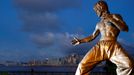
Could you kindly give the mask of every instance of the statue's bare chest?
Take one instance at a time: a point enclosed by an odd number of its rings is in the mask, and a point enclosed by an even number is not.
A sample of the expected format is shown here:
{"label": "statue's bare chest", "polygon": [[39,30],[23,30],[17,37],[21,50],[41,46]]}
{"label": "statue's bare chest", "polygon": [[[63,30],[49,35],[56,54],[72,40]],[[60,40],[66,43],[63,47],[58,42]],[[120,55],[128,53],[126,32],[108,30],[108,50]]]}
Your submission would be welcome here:
{"label": "statue's bare chest", "polygon": [[119,32],[119,30],[115,27],[116,26],[111,23],[107,21],[102,21],[99,23],[99,27],[98,27],[102,35],[109,36],[117,36]]}

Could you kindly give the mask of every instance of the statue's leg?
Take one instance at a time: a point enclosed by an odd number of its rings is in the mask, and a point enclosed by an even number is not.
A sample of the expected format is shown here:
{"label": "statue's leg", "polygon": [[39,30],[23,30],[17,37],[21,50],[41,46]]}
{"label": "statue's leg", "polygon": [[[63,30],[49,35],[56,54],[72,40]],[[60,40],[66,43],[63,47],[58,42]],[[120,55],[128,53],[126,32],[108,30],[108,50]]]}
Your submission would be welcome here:
{"label": "statue's leg", "polygon": [[101,53],[102,55],[99,45],[97,45],[93,47],[85,56],[79,64],[77,69],[75,75],[89,75],[90,71],[96,66],[96,64],[100,63],[103,59],[103,57],[101,57]]}
{"label": "statue's leg", "polygon": [[117,75],[130,75],[132,71],[134,63],[133,62],[132,58],[130,58],[123,48],[118,44],[117,43],[114,47],[114,52],[113,52],[111,57],[110,60],[117,65],[117,70],[116,68]]}

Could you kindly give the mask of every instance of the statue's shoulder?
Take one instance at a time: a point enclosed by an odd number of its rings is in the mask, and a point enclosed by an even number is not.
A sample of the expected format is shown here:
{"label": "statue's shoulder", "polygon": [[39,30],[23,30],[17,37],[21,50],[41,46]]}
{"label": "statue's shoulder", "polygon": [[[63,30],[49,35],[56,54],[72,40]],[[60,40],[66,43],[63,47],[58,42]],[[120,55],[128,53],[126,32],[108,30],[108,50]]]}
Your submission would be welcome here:
{"label": "statue's shoulder", "polygon": [[111,14],[112,17],[117,20],[123,20],[122,16],[119,14]]}

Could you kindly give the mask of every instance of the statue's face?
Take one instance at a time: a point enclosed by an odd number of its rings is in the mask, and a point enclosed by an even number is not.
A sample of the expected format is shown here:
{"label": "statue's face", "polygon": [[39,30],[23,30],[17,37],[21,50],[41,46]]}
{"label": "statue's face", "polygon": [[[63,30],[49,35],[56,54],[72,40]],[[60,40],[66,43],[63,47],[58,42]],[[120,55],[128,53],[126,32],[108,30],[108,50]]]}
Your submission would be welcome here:
{"label": "statue's face", "polygon": [[101,17],[102,13],[103,12],[97,9],[94,9],[98,17]]}
{"label": "statue's face", "polygon": [[104,14],[103,13],[108,11],[108,7],[106,3],[102,1],[98,2],[94,7],[94,9],[96,13],[98,16],[99,17],[100,17]]}

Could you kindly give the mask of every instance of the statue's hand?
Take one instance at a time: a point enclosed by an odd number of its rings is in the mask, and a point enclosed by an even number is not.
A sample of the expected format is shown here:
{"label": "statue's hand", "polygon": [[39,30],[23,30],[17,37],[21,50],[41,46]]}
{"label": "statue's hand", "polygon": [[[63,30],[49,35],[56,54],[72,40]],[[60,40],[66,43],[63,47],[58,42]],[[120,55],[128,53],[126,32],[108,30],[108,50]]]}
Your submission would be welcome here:
{"label": "statue's hand", "polygon": [[80,39],[76,38],[75,36],[74,39],[71,41],[74,46],[81,44],[80,43]]}

